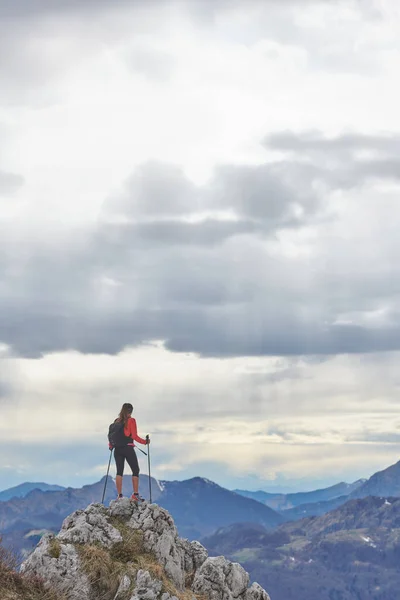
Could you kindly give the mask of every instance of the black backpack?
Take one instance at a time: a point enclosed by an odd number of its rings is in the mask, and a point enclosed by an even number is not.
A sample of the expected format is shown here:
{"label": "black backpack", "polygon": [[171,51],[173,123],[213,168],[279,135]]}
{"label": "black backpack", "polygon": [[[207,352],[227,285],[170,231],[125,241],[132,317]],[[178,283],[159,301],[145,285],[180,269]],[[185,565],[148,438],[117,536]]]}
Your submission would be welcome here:
{"label": "black backpack", "polygon": [[108,439],[112,448],[126,446],[127,444],[132,443],[132,438],[125,436],[124,431],[124,423],[122,422],[116,421],[109,425]]}

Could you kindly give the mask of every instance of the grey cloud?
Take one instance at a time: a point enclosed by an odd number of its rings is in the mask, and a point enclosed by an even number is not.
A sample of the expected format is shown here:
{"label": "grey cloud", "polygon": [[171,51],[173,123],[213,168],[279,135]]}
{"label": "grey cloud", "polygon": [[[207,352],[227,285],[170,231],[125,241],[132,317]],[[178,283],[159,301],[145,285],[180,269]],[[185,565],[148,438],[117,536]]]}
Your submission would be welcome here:
{"label": "grey cloud", "polygon": [[[387,159],[367,160],[359,160],[357,164],[354,167],[353,172],[350,170],[347,177],[347,182],[351,185],[358,182],[367,182],[373,179],[400,181],[400,159]],[[346,182],[346,177],[343,181]]]}
{"label": "grey cloud", "polygon": [[357,151],[368,150],[380,154],[392,156],[398,154],[400,150],[400,136],[391,134],[389,135],[369,135],[354,133],[345,134],[331,138],[328,138],[318,131],[314,131],[302,133],[296,133],[288,131],[268,135],[265,139],[266,146],[274,149],[305,153],[309,154],[314,153],[349,153],[353,154]]}
{"label": "grey cloud", "polygon": [[265,229],[275,230],[280,228],[301,226],[305,222],[323,213],[324,209],[324,200],[317,195],[313,188],[314,180],[319,177],[319,170],[310,165],[301,165],[294,161],[281,161],[257,166],[235,167],[226,167],[218,169],[216,175],[211,183],[209,192],[210,196],[209,205],[223,209],[232,209],[243,218],[252,219],[262,223]]}
{"label": "grey cloud", "polygon": [[[400,270],[395,262],[389,271],[382,271],[379,257],[360,271],[356,260],[352,269],[351,249],[339,249],[345,255],[346,272],[327,268],[332,255],[322,253],[293,259],[270,251],[270,244],[282,230],[291,227],[294,232],[318,223],[325,210],[325,194],[315,192],[313,182],[325,171],[318,165],[302,164],[296,157],[255,167],[227,166],[218,170],[207,186],[195,187],[177,167],[153,163],[139,168],[131,177],[120,194],[107,200],[102,220],[97,226],[78,235],[73,231],[65,238],[54,236],[53,240],[21,240],[15,246],[0,234],[0,341],[9,345],[17,355],[32,356],[67,349],[98,353],[117,353],[123,348],[162,339],[172,351],[197,352],[205,356],[267,355],[310,355],[310,361],[327,354],[382,351],[399,349],[400,316],[392,310],[387,320],[379,324],[341,323],[339,317],[345,312],[374,310],[396,298]],[[236,215],[235,220],[221,221],[214,211],[228,210]],[[335,142],[336,146],[359,146],[363,140]],[[397,256],[396,239],[384,250]],[[358,168],[357,155],[350,158],[350,171]],[[349,168],[349,161],[339,162],[338,173]],[[206,218],[194,221],[193,215],[206,210]],[[388,165],[394,170],[396,157],[390,156]],[[378,140],[375,150],[379,154],[383,142]],[[193,221],[182,221],[183,214]],[[328,252],[339,250],[334,245]]]}
{"label": "grey cloud", "polygon": [[[70,10],[78,10],[83,12],[109,5],[108,0],[87,0],[83,3],[79,0],[60,0],[56,2],[53,0],[16,0],[12,3],[7,0],[0,0],[0,16],[7,17],[23,17],[45,12],[54,12]],[[223,8],[230,9],[241,4],[240,0],[203,0],[189,0],[188,5],[197,9],[208,12]],[[150,0],[150,2],[143,0],[115,0],[114,5],[118,6],[131,5],[139,8],[151,4],[156,6],[165,4],[176,5],[181,4],[173,0],[168,2],[168,0]],[[327,2],[330,0],[286,0],[286,4],[292,5],[306,2],[309,4],[315,4]],[[249,4],[260,5],[265,4],[265,0],[249,0]],[[277,0],[268,0],[270,4],[274,4]]]}
{"label": "grey cloud", "polygon": [[122,224],[110,224],[104,227],[99,235],[99,240],[121,247],[128,245],[142,247],[146,246],[151,247],[155,244],[159,246],[211,246],[218,245],[230,238],[240,235],[247,235],[263,231],[255,222],[250,220],[224,221],[214,218],[207,218],[199,222],[186,222],[178,219],[172,220],[156,220],[147,222]]}
{"label": "grey cloud", "polygon": [[275,223],[291,219],[290,208],[297,199],[285,181],[275,173],[273,168],[268,165],[264,165],[260,167],[227,167],[220,169],[212,184],[210,206],[218,206],[226,209],[235,208],[241,216],[271,221]]}
{"label": "grey cloud", "polygon": [[[112,197],[104,204],[104,216],[108,218],[118,218],[135,219],[186,216],[205,211],[233,211],[242,223],[243,229],[250,228],[252,221],[257,228],[257,223],[262,223],[264,229],[301,225],[303,219],[319,212],[322,206],[312,187],[313,179],[319,171],[306,165],[300,165],[295,162],[287,161],[256,166],[226,166],[218,168],[210,183],[202,188],[195,187],[178,167],[161,163],[152,162],[139,167],[125,185],[124,191],[117,196]],[[207,223],[208,228],[213,227],[212,220]],[[302,209],[299,216],[298,208]]]}
{"label": "grey cloud", "polygon": [[260,322],[252,321],[251,326],[245,327],[247,311],[236,316],[240,325],[236,325],[233,319],[224,319],[223,323],[211,320],[193,335],[193,331],[178,332],[166,343],[169,350],[181,352],[189,351],[196,352],[204,356],[255,356],[268,355],[272,356],[314,354],[345,354],[367,352],[379,352],[399,349],[400,326],[382,328],[377,331],[366,327],[350,325],[332,325],[325,328],[312,321],[301,322],[296,315],[287,320],[280,318],[266,322],[265,316],[260,317]]}
{"label": "grey cloud", "polygon": [[131,177],[126,183],[124,191],[117,198],[113,197],[104,207],[105,213],[109,211],[111,215],[120,215],[128,217],[149,216],[167,216],[173,214],[191,214],[199,209],[196,187],[186,178],[181,169],[175,166],[157,162],[149,162],[137,168]]}
{"label": "grey cloud", "polygon": [[301,134],[295,134],[291,132],[280,132],[267,137],[264,142],[266,147],[288,153],[293,156],[293,160],[301,169],[308,164],[313,173],[313,178],[324,182],[334,189],[344,189],[363,184],[372,179],[400,180],[400,161],[397,157],[400,151],[400,136],[396,134],[390,135],[375,135],[345,134],[332,138],[327,138],[319,132],[308,132]]}
{"label": "grey cloud", "polygon": [[[53,0],[16,0],[12,3],[7,0],[0,0],[0,16],[4,18],[18,18],[23,19],[45,13],[56,13],[66,11],[74,11],[76,10],[84,12],[90,10],[92,11],[108,4],[107,0],[87,0],[83,3],[78,0],[62,0],[54,2]],[[131,0],[117,0],[113,4],[122,6],[131,3]],[[134,4],[144,4],[140,1],[134,0]]]}
{"label": "grey cloud", "polygon": [[[311,319],[301,320],[298,314],[290,314],[289,307],[279,310],[271,303],[265,308],[265,312],[255,311],[250,301],[237,309],[221,304],[215,308],[209,306],[210,297],[202,307],[202,298],[196,296],[197,305],[191,309],[187,306],[191,299],[184,296],[182,307],[168,308],[168,293],[166,297],[160,296],[160,305],[147,309],[133,305],[130,311],[121,309],[117,298],[106,310],[102,310],[99,301],[94,296],[81,299],[89,304],[84,308],[62,314],[35,311],[30,304],[7,310],[0,322],[1,339],[12,346],[15,353],[26,356],[36,357],[51,352],[68,349],[75,349],[85,353],[116,353],[128,346],[134,346],[155,339],[164,339],[168,348],[173,351],[184,352],[196,352],[204,356],[269,355],[327,354],[368,352],[394,350],[399,349],[400,326],[375,329],[345,325],[332,325],[324,328]],[[124,288],[119,293],[131,295],[133,290]],[[278,302],[287,304],[289,299],[281,297]],[[204,287],[198,282],[200,294],[204,294]]]}
{"label": "grey cloud", "polygon": [[[350,436],[345,436],[345,441],[355,442],[364,442],[378,444],[393,444],[397,445],[400,444],[400,434],[393,431],[381,432],[375,432],[369,429],[361,432],[358,432]],[[397,429],[399,426],[397,423]]]}

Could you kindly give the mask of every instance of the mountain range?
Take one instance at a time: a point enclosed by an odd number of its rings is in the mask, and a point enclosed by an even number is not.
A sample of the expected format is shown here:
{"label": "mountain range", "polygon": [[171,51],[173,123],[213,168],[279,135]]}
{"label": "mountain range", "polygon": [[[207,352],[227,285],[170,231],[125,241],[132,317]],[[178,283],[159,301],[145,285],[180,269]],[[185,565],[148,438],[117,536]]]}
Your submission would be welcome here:
{"label": "mountain range", "polygon": [[37,489],[43,491],[60,491],[66,489],[62,486],[56,485],[51,485],[46,483],[40,482],[26,482],[11,488],[9,488],[3,491],[0,491],[0,501],[5,501],[9,500],[13,498],[20,498],[24,497],[33,490]]}
{"label": "mountain range", "polygon": [[275,510],[280,511],[284,511],[306,504],[312,504],[335,499],[341,497],[349,496],[354,491],[364,484],[367,480],[361,479],[351,484],[342,482],[329,487],[308,492],[301,492],[285,494],[276,494],[263,491],[250,491],[237,489],[236,492],[244,496],[251,498],[269,506]]}
{"label": "mountain range", "polygon": [[244,490],[235,490],[240,494],[257,500],[277,510],[287,520],[295,520],[310,516],[320,516],[346,503],[349,499],[373,496],[383,497],[392,496],[400,496],[400,461],[387,468],[374,474],[368,479],[361,479],[351,484],[343,483],[343,482],[327,488],[308,492],[303,492],[284,495],[280,494],[272,494],[262,491],[252,492]]}
{"label": "mountain range", "polygon": [[[239,495],[203,478],[197,477],[186,481],[158,481],[152,478],[152,500],[170,511],[176,522],[180,535],[192,539],[198,539],[215,531],[218,527],[247,520],[259,523],[268,528],[276,527],[284,521],[283,517],[268,507],[248,498]],[[74,510],[86,508],[88,504],[101,501],[106,477],[98,482],[78,488],[68,488],[58,491],[42,491],[35,488],[24,497],[0,502],[0,530],[5,546],[25,555],[35,546],[45,530],[55,531],[59,529],[64,518]],[[105,505],[115,498],[115,485],[110,476],[107,481]],[[145,498],[149,498],[149,478],[145,475],[141,475],[141,493]],[[131,477],[125,476],[122,488],[126,496],[131,494]]]}
{"label": "mountain range", "polygon": [[197,539],[214,531],[224,523],[224,525],[244,521],[259,523],[269,528],[275,527],[284,521],[283,517],[269,507],[249,498],[244,497],[226,489],[207,479],[196,477],[185,481],[160,482],[163,490],[157,501],[162,507],[167,509],[173,516],[180,534],[190,539]]}
{"label": "mountain range", "polygon": [[312,517],[284,524],[273,531],[268,531],[260,525],[248,524],[236,524],[220,529],[216,533],[201,540],[213,557],[222,553],[232,560],[240,562],[249,572],[252,579],[267,586],[273,600],[394,600],[400,597],[400,498],[382,498],[370,497],[350,500],[340,507],[318,518]]}

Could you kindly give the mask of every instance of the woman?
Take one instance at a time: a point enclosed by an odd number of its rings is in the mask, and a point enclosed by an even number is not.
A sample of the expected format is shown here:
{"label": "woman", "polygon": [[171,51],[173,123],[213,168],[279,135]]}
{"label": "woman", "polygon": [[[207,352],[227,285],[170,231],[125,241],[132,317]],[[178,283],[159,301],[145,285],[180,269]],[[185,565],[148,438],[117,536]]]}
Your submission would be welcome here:
{"label": "woman", "polygon": [[122,488],[124,467],[125,459],[130,466],[132,473],[132,478],[133,492],[131,499],[138,501],[144,500],[139,495],[139,466],[138,461],[134,447],[134,441],[143,444],[149,444],[150,440],[148,436],[145,440],[138,435],[136,420],[132,417],[133,407],[130,403],[124,403],[118,417],[114,422],[124,424],[124,434],[126,438],[124,445],[116,445],[114,449],[114,456],[117,470],[116,483],[118,498],[122,498]]}

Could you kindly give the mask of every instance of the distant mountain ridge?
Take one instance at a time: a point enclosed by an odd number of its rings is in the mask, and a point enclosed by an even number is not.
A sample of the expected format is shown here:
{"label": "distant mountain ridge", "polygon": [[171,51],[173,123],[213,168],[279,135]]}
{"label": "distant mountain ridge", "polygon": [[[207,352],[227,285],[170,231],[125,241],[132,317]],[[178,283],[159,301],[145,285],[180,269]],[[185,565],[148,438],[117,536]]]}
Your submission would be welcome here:
{"label": "distant mountain ridge", "polygon": [[63,486],[49,484],[42,482],[26,482],[16,486],[0,491],[0,501],[7,501],[13,498],[19,498],[24,497],[33,490],[36,489],[43,491],[61,491],[65,489]]}
{"label": "distant mountain ridge", "polygon": [[161,481],[162,492],[157,501],[162,507],[167,509],[173,516],[180,533],[190,539],[198,539],[221,526],[245,520],[261,524],[268,528],[275,527],[285,520],[280,515],[269,507],[249,498],[244,497],[224,488],[209,480],[199,477],[183,481]]}
{"label": "distant mountain ridge", "polygon": [[233,490],[246,497],[252,498],[269,506],[275,510],[284,511],[297,507],[304,504],[310,504],[318,502],[323,502],[350,495],[367,481],[365,479],[361,479],[353,483],[349,484],[345,482],[341,482],[327,488],[318,489],[313,491],[284,494],[276,494],[268,492],[260,491],[253,492],[245,490]]}
{"label": "distant mountain ridge", "polygon": [[308,517],[317,517],[325,514],[333,510],[342,505],[349,500],[349,496],[342,496],[329,500],[303,504],[280,512],[286,521],[290,521],[302,519]]}
{"label": "distant mountain ridge", "polygon": [[304,504],[298,506],[281,512],[287,520],[291,520],[311,516],[320,516],[332,510],[345,503],[350,499],[354,499],[365,498],[369,496],[382,497],[400,497],[400,461],[385,469],[374,474],[368,480],[359,480],[362,484],[352,490],[350,494],[324,501]]}
{"label": "distant mountain ridge", "polygon": [[291,494],[273,494],[261,491],[253,492],[238,489],[237,492],[262,502],[280,512],[286,520],[295,520],[312,516],[320,516],[329,512],[344,504],[350,499],[364,498],[369,496],[384,497],[400,497],[400,461],[374,474],[368,479],[361,479],[351,484],[342,483],[323,489],[310,492],[303,492]]}

